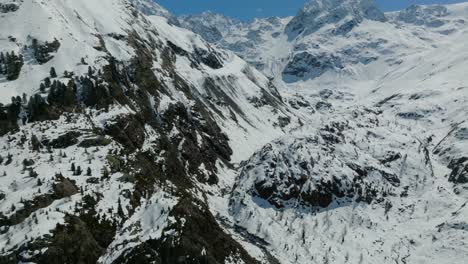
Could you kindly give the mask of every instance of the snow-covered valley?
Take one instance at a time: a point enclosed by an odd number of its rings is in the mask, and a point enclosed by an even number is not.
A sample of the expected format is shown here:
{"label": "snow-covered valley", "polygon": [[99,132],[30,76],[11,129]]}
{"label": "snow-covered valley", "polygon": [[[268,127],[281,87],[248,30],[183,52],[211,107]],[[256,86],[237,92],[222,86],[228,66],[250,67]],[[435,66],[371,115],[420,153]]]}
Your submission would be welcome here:
{"label": "snow-covered valley", "polygon": [[176,17],[157,4],[146,0],[0,0],[0,125],[0,263],[357,263],[434,263],[463,264],[468,260],[468,74],[468,4],[437,6],[414,6],[398,12],[382,13],[371,0],[311,0],[295,17],[259,19],[243,22],[213,13]]}

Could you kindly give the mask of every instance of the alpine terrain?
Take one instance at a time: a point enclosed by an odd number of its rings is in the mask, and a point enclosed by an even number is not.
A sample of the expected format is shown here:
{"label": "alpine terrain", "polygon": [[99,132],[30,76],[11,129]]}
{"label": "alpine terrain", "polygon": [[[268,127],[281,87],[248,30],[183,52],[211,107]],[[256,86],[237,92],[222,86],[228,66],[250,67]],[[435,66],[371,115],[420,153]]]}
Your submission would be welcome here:
{"label": "alpine terrain", "polygon": [[426,263],[467,264],[468,255],[468,3],[439,6],[413,6],[397,12],[383,13],[372,0],[311,0],[293,17],[238,21],[213,12],[177,17],[150,0],[0,0],[0,264],[34,263],[41,264],[118,264],[122,263],[187,264],[309,264]]}

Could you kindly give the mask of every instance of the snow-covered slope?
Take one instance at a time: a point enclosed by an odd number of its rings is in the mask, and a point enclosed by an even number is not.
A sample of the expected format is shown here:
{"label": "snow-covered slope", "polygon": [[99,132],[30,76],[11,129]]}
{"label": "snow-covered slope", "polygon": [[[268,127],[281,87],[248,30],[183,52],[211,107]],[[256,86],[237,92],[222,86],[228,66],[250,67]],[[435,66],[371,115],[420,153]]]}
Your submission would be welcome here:
{"label": "snow-covered slope", "polygon": [[400,12],[382,13],[371,0],[313,0],[294,17],[259,19],[244,23],[212,13],[176,18],[156,3],[145,0],[36,0],[24,1],[0,0],[0,117],[0,263],[377,263],[465,263],[468,255],[468,122],[467,31],[468,5],[414,6]]}
{"label": "snow-covered slope", "polygon": [[293,18],[260,19],[229,28],[231,32],[215,44],[235,52],[276,81],[282,96],[292,108],[308,116],[301,128],[264,146],[239,167],[230,202],[215,207],[234,225],[234,229],[250,238],[251,242],[269,252],[281,263],[464,263],[467,255],[467,160],[466,135],[468,90],[464,88],[468,80],[464,72],[468,65],[466,56],[468,7],[466,3],[443,6],[412,6],[405,10],[385,14],[377,10],[371,1],[311,1]]}
{"label": "snow-covered slope", "polygon": [[271,81],[233,53],[217,49],[193,33],[171,23],[169,14],[158,6],[146,1],[111,0],[95,1],[90,0],[14,1],[1,0],[0,4],[15,6],[0,14],[0,50],[3,55],[0,79],[0,141],[2,152],[0,160],[0,233],[1,263],[35,262],[44,263],[62,259],[75,263],[138,263],[148,258],[159,263],[173,263],[180,260],[223,263],[228,261],[252,263],[253,259],[245,249],[222,229],[208,209],[203,185],[214,185],[221,181],[218,172],[254,152],[256,148],[297,125],[298,118],[285,105]]}

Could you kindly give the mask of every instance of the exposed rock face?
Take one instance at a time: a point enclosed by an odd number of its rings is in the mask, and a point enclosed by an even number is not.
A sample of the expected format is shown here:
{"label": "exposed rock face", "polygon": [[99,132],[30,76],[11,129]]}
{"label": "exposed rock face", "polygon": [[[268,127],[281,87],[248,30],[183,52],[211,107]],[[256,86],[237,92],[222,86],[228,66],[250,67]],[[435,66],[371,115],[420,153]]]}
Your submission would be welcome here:
{"label": "exposed rock face", "polygon": [[54,139],[50,142],[44,142],[45,145],[48,145],[54,148],[66,148],[76,144],[79,142],[78,137],[81,136],[81,133],[76,131],[72,131],[60,136],[58,138]]}
{"label": "exposed rock face", "polygon": [[402,11],[400,11],[396,17],[397,21],[401,21],[407,23],[417,25],[422,25],[430,27],[440,27],[445,24],[444,17],[448,15],[448,9],[444,6],[421,6],[413,5]]}
{"label": "exposed rock face", "polygon": [[468,183],[468,158],[466,157],[461,157],[463,158],[456,159],[451,161],[448,167],[453,170],[452,171],[449,177],[449,181],[458,184],[463,184]]}
{"label": "exposed rock face", "polygon": [[287,64],[283,72],[283,79],[288,82],[294,82],[300,79],[316,78],[324,73],[329,70],[340,69],[344,67],[342,62],[340,58],[332,55],[330,56],[327,54],[310,54],[307,52],[300,52],[302,53],[295,54],[294,58]]}
{"label": "exposed rock face", "polygon": [[[289,38],[292,39],[301,34],[306,35],[310,34],[329,24],[341,23],[343,28],[339,31],[342,35],[342,30],[348,31],[361,22],[366,19],[384,22],[386,18],[384,14],[376,5],[373,0],[312,0],[290,21],[286,28]],[[344,27],[349,27],[345,30]]]}
{"label": "exposed rock face", "polygon": [[[347,131],[354,131],[354,125],[332,122],[320,130],[316,136],[302,137],[286,137],[266,145],[242,165],[236,191],[240,194],[245,191],[255,197],[262,198],[278,208],[303,206],[310,207],[328,207],[334,200],[341,204],[355,200],[370,203],[374,201],[381,202],[391,192],[394,187],[398,187],[402,184],[395,166],[401,158],[395,151],[386,153],[382,158],[368,156],[363,153],[346,138]],[[355,149],[353,154],[347,153],[347,149]],[[235,194],[233,199],[239,199]]]}

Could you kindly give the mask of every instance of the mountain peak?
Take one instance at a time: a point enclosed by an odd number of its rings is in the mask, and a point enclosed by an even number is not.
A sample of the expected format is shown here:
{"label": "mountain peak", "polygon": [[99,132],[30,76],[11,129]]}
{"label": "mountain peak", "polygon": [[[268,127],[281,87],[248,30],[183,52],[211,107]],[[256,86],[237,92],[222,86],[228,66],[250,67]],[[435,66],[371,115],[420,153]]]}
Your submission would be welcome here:
{"label": "mountain peak", "polygon": [[[378,7],[373,0],[312,0],[306,4],[290,22],[286,29],[291,38],[303,33],[309,34],[318,30],[326,24],[337,24],[343,21],[349,26],[349,22],[354,25],[359,23],[366,19],[384,22],[386,18],[383,12]],[[346,27],[350,30],[353,27]]]}
{"label": "mountain peak", "polygon": [[240,22],[236,20],[221,14],[211,11],[206,11],[200,14],[180,16],[179,19],[181,26],[196,32],[202,36],[206,40],[210,42],[216,42],[222,39],[224,35],[228,33],[233,25],[240,23]]}

